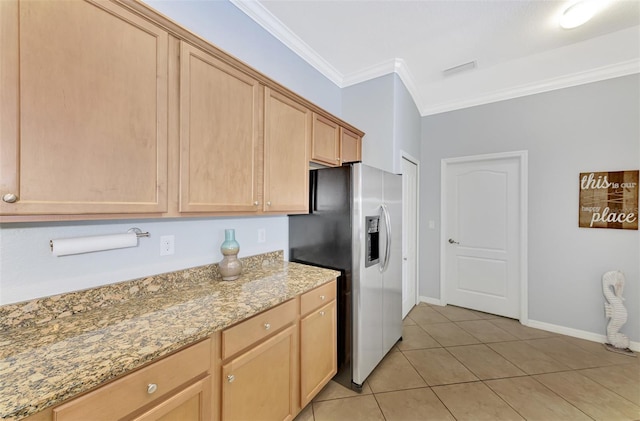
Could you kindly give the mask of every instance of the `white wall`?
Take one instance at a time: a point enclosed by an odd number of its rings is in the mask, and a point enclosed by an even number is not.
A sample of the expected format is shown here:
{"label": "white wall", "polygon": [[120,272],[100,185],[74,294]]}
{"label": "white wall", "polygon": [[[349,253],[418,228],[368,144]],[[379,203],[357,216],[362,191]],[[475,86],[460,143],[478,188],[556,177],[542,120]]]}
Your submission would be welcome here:
{"label": "white wall", "polygon": [[[422,121],[422,162],[420,220],[440,220],[440,161],[444,158],[520,150],[529,150],[529,189],[528,300],[530,320],[561,326],[601,335],[605,334],[606,320],[604,316],[601,277],[604,272],[618,268],[626,274],[625,294],[629,320],[621,330],[635,341],[640,341],[640,255],[638,231],[578,228],[579,172],[631,170],[640,168],[640,75],[619,78],[426,117]],[[432,231],[423,223],[420,232],[420,294],[439,300],[440,248],[439,227]]]}

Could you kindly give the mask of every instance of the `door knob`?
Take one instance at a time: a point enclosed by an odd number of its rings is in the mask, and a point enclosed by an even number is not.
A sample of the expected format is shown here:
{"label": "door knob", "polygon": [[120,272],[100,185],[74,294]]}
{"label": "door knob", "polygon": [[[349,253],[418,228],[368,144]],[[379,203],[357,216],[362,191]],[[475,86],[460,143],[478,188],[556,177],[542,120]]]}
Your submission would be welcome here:
{"label": "door knob", "polygon": [[456,241],[451,238],[449,238],[448,242],[451,244],[458,244],[460,243]]}

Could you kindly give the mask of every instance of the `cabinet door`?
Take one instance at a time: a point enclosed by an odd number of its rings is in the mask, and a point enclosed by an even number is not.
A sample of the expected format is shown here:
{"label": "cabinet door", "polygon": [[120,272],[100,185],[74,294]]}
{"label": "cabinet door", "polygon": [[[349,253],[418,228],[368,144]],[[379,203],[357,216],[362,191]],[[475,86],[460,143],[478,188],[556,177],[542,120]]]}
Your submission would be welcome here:
{"label": "cabinet door", "polygon": [[337,373],[337,357],[336,353],[337,327],[336,302],[335,299],[325,306],[311,313],[301,320],[300,354],[301,362],[300,370],[301,388],[301,407],[306,406],[313,398],[330,380]]}
{"label": "cabinet door", "polygon": [[133,419],[133,421],[207,421],[212,419],[211,408],[211,402],[212,398],[211,389],[211,376],[208,376],[203,379],[164,400],[143,414]]}
{"label": "cabinet door", "polygon": [[297,343],[297,325],[293,325],[247,352],[232,360],[222,367],[222,381],[221,418],[226,421],[238,420],[243,421],[249,420],[278,421],[292,419],[297,407],[296,399],[297,365],[298,350]]}
{"label": "cabinet door", "polygon": [[60,214],[157,213],[167,211],[167,101],[168,33],[148,21],[110,2],[72,1],[19,1],[1,1],[0,25],[2,29],[0,71],[0,180],[0,214]]}
{"label": "cabinet door", "polygon": [[308,204],[309,150],[312,112],[302,105],[279,93],[265,87],[265,114],[264,193],[265,203],[263,209],[266,212],[308,213]]}
{"label": "cabinet door", "polygon": [[337,166],[341,165],[340,158],[340,127],[337,123],[315,113],[313,115],[313,131],[312,136],[311,159],[312,161],[331,166]]}
{"label": "cabinet door", "polygon": [[250,212],[258,210],[259,192],[261,185],[261,154],[262,142],[260,120],[262,93],[258,81],[207,53],[185,42],[181,42],[180,67],[180,193],[179,211],[184,212]]}
{"label": "cabinet door", "polygon": [[362,142],[362,138],[356,134],[346,129],[341,128],[341,155],[343,163],[354,162],[358,162],[362,160],[361,155]]}

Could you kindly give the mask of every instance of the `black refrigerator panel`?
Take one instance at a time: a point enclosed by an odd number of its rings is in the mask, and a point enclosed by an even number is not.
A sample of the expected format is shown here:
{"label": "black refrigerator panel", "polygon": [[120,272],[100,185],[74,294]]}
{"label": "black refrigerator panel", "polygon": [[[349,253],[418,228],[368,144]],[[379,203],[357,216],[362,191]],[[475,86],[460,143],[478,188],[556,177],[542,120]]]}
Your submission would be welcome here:
{"label": "black refrigerator panel", "polygon": [[337,354],[338,372],[334,379],[347,387],[351,387],[352,324],[352,242],[351,211],[352,207],[351,166],[333,168],[310,170],[310,213],[305,215],[289,215],[289,261],[333,269],[342,272],[337,281]]}
{"label": "black refrigerator panel", "polygon": [[310,213],[306,215],[289,215],[289,238],[290,260],[303,262],[350,272],[352,263],[351,258],[352,247],[350,166],[320,169],[310,171]]}

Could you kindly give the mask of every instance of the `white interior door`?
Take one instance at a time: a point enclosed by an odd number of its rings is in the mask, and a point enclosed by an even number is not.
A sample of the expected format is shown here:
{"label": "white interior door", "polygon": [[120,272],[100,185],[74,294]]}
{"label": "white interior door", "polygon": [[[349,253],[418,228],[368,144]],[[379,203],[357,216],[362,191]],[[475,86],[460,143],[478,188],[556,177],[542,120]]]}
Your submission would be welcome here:
{"label": "white interior door", "polygon": [[402,273],[402,318],[404,319],[409,312],[418,302],[417,273],[417,186],[418,175],[417,164],[406,158],[402,158],[402,176],[403,203],[402,201],[403,223],[402,248],[403,252]]}
{"label": "white interior door", "polygon": [[525,210],[523,206],[522,175],[521,168],[523,164],[521,156],[494,156],[443,162],[443,240],[443,258],[444,302],[459,306],[513,318],[521,318],[522,251],[523,246],[522,239]]}

